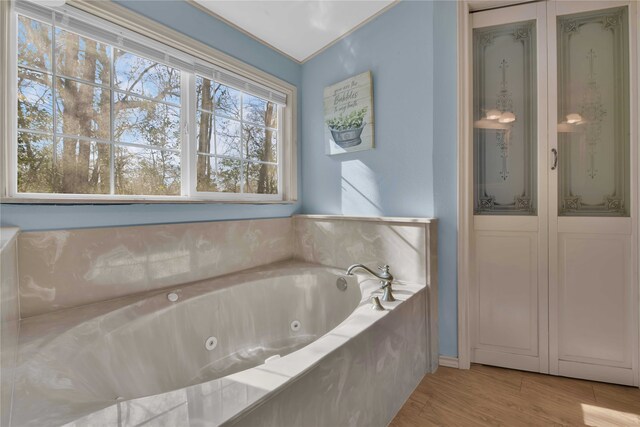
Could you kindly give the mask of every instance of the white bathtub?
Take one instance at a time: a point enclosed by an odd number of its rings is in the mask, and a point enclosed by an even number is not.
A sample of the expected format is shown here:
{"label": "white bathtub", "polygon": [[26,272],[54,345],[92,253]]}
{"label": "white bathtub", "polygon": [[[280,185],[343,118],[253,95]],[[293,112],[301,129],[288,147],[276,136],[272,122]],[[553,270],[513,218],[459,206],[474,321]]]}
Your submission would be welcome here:
{"label": "white bathtub", "polygon": [[[124,298],[28,318],[21,322],[11,421],[13,426],[32,425],[136,425],[142,422],[161,425],[214,425],[241,420],[243,415],[265,402],[337,349],[391,312],[373,312],[368,301],[372,293],[377,291],[378,282],[362,276],[345,277],[343,271],[299,262],[288,262],[269,267],[173,288],[166,291]],[[393,310],[425,287],[405,284],[396,286],[398,302],[384,304]],[[167,297],[169,292],[175,292],[179,299],[172,303]],[[346,290],[337,285],[339,277],[347,280]],[[205,344],[211,336],[215,346],[208,350]]]}

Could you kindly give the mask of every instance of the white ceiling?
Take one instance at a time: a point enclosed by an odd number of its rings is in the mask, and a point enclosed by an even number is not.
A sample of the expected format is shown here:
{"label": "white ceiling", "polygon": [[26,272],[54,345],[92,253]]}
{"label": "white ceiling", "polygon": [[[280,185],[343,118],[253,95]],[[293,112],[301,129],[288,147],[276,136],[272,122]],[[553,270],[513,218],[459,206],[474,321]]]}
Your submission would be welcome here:
{"label": "white ceiling", "polygon": [[254,37],[300,62],[304,62],[316,53],[332,43],[397,1],[393,0],[255,0],[240,1],[236,0],[193,0],[197,4]]}

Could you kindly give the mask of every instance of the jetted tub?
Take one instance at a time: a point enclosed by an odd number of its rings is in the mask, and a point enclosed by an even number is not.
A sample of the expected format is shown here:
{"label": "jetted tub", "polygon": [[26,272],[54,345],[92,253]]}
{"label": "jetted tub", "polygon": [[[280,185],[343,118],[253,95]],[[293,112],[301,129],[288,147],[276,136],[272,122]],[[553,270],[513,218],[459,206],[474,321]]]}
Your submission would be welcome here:
{"label": "jetted tub", "polygon": [[[269,267],[198,282],[159,292],[127,297],[25,319],[21,322],[19,352],[15,375],[11,422],[12,426],[33,425],[133,425],[155,419],[154,414],[175,411],[175,425],[216,425],[235,419],[303,373],[329,353],[388,313],[371,310],[369,300],[372,293],[377,292],[378,282],[363,276],[348,277],[340,270],[297,262],[288,262]],[[397,306],[420,290],[420,286],[403,285],[396,295],[400,301],[384,305]]]}

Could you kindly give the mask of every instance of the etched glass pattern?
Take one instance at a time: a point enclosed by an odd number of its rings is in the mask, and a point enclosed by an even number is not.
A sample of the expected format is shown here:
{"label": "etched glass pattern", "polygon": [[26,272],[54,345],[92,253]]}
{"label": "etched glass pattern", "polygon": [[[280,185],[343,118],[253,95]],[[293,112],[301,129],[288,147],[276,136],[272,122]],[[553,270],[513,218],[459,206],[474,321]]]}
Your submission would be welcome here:
{"label": "etched glass pattern", "polygon": [[475,29],[473,30],[473,74],[474,94],[473,101],[474,123],[473,127],[474,155],[474,214],[497,215],[536,215],[536,104],[536,47],[535,20]]}
{"label": "etched glass pattern", "polygon": [[558,107],[559,201],[559,216],[628,216],[630,175],[629,106],[629,42],[627,8],[622,7],[559,17],[557,21],[558,47]]}

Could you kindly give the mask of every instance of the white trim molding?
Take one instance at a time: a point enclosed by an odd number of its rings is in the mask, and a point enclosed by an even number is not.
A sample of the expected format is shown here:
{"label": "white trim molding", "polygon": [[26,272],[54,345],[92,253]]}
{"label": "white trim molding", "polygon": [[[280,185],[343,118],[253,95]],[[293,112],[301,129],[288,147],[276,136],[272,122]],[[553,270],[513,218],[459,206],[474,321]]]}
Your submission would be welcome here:
{"label": "white trim molding", "polygon": [[[8,140],[5,139],[7,134],[13,134],[12,121],[13,114],[10,114],[8,108],[15,108],[14,99],[9,95],[13,92],[11,88],[15,83],[11,70],[10,62],[13,50],[4,48],[9,45],[9,41],[12,39],[11,34],[10,15],[11,3],[4,1],[0,1],[0,48],[0,80],[0,139],[0,159],[6,159],[9,153],[8,146]],[[7,163],[3,160],[0,163],[0,191],[4,196],[9,180]]]}
{"label": "white trim molding", "polygon": [[458,368],[460,368],[459,363],[459,359],[455,357],[441,355],[440,357],[439,355],[439,367]]}
{"label": "white trim molding", "polygon": [[469,331],[469,299],[470,275],[472,263],[471,257],[472,237],[471,229],[473,219],[471,206],[473,185],[472,180],[472,172],[471,127],[469,122],[471,108],[470,39],[471,35],[469,18],[470,6],[468,1],[457,2],[458,12],[458,38],[457,45],[458,67],[457,72],[458,94],[458,143],[457,156],[458,198],[457,205],[458,213],[457,222],[458,234],[457,245],[458,267],[457,271],[458,321],[458,356],[455,366],[464,369],[470,369],[470,353],[471,345]]}
{"label": "white trim molding", "polygon": [[[636,76],[640,75],[640,42],[638,39],[640,36],[639,32],[640,22],[640,7],[636,4],[631,4],[631,11],[635,10],[635,18],[637,25],[635,29],[632,29],[631,38],[636,44],[636,58],[637,60],[635,74]],[[630,142],[638,144],[640,137],[640,124],[639,120],[640,114],[640,107],[638,99],[640,99],[640,85],[636,79],[635,83],[636,97],[634,104],[636,121],[635,126],[636,132],[636,142],[632,138]],[[637,278],[640,274],[639,270],[640,266],[640,239],[640,232],[636,229],[635,231],[636,237],[635,241],[637,258],[635,259],[634,273]],[[638,310],[638,336],[636,352],[637,357],[636,362],[640,366],[640,310]],[[640,209],[640,203],[638,200],[640,197],[640,173],[636,173],[637,178],[636,183],[637,187],[635,193],[636,200],[635,202],[636,210]],[[636,149],[636,164],[640,166],[640,149]],[[636,369],[636,376],[635,380],[636,384],[640,384],[640,369]],[[640,281],[639,281],[636,295],[640,296]],[[638,223],[636,220],[636,228]],[[640,306],[640,299],[638,302]]]}

